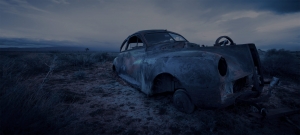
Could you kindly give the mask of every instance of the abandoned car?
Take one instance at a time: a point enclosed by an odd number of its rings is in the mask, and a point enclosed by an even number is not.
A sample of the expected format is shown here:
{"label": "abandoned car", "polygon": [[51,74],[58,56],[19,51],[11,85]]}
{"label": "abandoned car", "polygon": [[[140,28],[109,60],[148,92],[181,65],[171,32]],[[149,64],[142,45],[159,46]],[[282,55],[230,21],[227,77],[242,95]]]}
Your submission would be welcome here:
{"label": "abandoned car", "polygon": [[263,86],[264,86],[260,60],[255,45],[251,43],[245,44],[235,44],[232,39],[226,36],[222,36],[218,38],[213,46],[209,47],[201,46],[197,44],[191,43],[181,35],[167,30],[144,30],[135,33],[126,38],[120,48],[120,52],[113,62],[113,70],[124,80],[134,87],[141,90],[144,94],[151,95],[166,92],[173,92],[173,102],[175,107],[182,112],[189,113],[193,112],[195,107],[206,108],[219,108],[231,105],[239,99],[246,99],[259,98],[262,94]]}

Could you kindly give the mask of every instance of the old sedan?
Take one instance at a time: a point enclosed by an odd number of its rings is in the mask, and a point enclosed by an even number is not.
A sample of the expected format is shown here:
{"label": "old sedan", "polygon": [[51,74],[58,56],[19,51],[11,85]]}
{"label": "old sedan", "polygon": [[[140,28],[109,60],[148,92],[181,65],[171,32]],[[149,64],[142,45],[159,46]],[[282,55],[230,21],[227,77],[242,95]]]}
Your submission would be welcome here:
{"label": "old sedan", "polygon": [[130,35],[122,44],[120,48],[120,52],[113,62],[113,70],[124,80],[136,88],[149,95],[166,92],[173,92],[173,102],[176,108],[183,112],[189,113],[193,112],[195,106],[203,108],[216,108],[225,107],[234,103],[239,98],[245,99],[256,98],[261,95],[263,87],[263,78],[261,70],[260,60],[255,45],[251,43],[247,44],[235,44],[228,36],[223,36],[217,39],[214,45],[210,47],[202,46],[190,42],[178,33],[165,30],[143,30]]}

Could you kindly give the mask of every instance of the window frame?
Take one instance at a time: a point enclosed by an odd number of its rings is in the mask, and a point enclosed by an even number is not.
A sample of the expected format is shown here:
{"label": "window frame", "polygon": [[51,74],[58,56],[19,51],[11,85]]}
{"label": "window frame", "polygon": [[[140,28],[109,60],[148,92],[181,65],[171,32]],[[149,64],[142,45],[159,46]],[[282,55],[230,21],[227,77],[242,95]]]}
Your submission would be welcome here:
{"label": "window frame", "polygon": [[[127,44],[126,51],[136,50],[137,49],[146,48],[147,45],[146,44],[143,40],[142,37],[136,34],[134,35],[133,35],[127,38]],[[130,42],[129,42],[131,38],[134,38],[132,37],[136,37],[137,40],[134,42]],[[134,43],[132,44],[136,43],[136,46],[133,47],[129,49],[129,45],[132,43]],[[143,46],[138,46],[138,43],[143,43]],[[140,40],[142,42],[137,42]]]}
{"label": "window frame", "polygon": [[[128,44],[128,38],[124,40],[120,48],[120,52],[124,52],[127,50]],[[122,51],[122,49],[124,46],[125,44],[125,48],[124,51]]]}

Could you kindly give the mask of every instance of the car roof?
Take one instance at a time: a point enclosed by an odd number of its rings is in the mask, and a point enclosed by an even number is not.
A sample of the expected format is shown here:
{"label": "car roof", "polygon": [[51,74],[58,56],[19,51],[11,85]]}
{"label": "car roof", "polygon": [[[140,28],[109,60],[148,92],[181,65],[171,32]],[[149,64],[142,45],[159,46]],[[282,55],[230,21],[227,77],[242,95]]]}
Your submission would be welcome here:
{"label": "car roof", "polygon": [[[143,35],[149,33],[165,32],[168,32],[180,35],[181,34],[179,34],[175,32],[169,31],[166,29],[152,29],[148,30],[143,30],[136,32],[135,33],[128,36],[128,38],[134,35],[138,35],[136,34],[140,35]],[[189,40],[184,39],[187,41]]]}
{"label": "car roof", "polygon": [[[133,33],[136,34],[143,34],[150,33],[163,32],[172,32],[165,29],[153,29],[151,30],[143,30]],[[172,33],[174,33],[173,31]]]}

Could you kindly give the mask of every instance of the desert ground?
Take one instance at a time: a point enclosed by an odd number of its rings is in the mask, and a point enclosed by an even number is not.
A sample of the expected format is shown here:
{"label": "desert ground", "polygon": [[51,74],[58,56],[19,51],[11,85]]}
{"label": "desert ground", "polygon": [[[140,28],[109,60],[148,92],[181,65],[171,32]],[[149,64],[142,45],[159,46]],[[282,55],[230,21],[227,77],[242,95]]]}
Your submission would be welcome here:
{"label": "desert ground", "polygon": [[[177,134],[241,134],[245,135],[250,134],[300,134],[300,112],[289,113],[262,118],[255,114],[259,113],[255,107],[247,104],[237,104],[221,109],[209,110],[198,108],[191,114],[187,114],[180,112],[173,107],[172,102],[172,93],[167,93],[148,97],[143,93],[137,89],[133,88],[116,75],[112,70],[112,61],[115,55],[109,53],[89,52],[0,52],[0,91],[0,134],[111,134],[118,134],[127,135],[144,134],[155,135],[162,134],[166,135]],[[285,76],[285,74],[279,74],[280,82],[273,91],[272,95],[268,101],[260,104],[266,108],[269,114],[275,111],[286,110],[300,110],[300,91],[299,76],[298,72],[293,75]],[[275,72],[269,72],[266,76],[270,78]],[[296,67],[299,66],[297,62]],[[264,87],[267,89],[268,85]]]}

